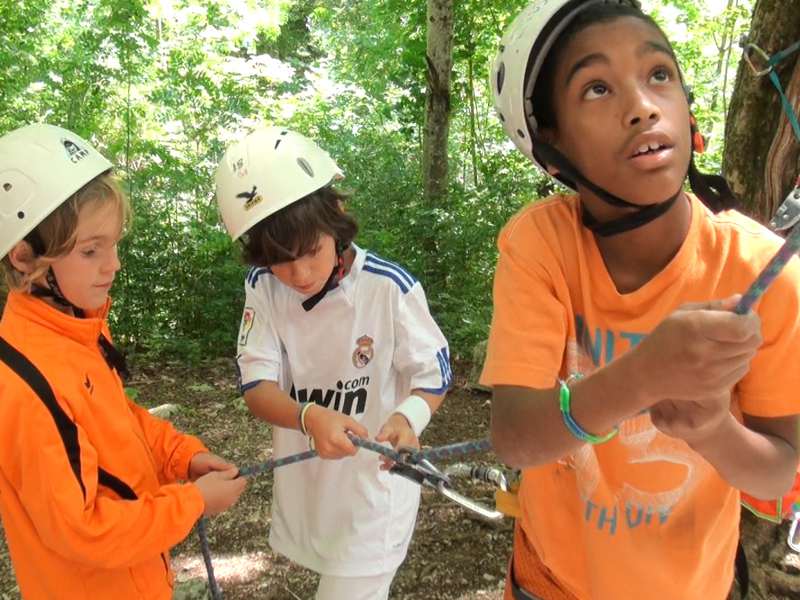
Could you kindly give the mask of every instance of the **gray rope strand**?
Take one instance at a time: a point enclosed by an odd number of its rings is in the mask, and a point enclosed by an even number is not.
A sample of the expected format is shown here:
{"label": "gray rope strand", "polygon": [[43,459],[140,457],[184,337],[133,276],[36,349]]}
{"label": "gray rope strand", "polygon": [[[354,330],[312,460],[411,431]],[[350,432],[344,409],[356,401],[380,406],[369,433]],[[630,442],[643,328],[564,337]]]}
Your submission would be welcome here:
{"label": "gray rope strand", "polygon": [[207,517],[201,517],[198,521],[196,526],[198,535],[201,543],[201,550],[208,578],[209,586],[209,590],[212,600],[222,600],[222,593],[215,578],[206,525],[207,523]]}
{"label": "gray rope strand", "polygon": [[419,452],[420,456],[432,462],[436,462],[445,459],[454,458],[466,455],[486,452],[492,449],[491,443],[489,439],[476,440],[458,443],[433,448]]}

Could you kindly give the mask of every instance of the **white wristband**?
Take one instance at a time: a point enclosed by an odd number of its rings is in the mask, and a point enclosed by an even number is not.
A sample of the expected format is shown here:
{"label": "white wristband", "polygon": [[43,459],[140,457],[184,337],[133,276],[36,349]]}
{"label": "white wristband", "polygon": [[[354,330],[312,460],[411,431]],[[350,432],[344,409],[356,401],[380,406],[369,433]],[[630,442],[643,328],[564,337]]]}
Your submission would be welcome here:
{"label": "white wristband", "polygon": [[417,395],[410,395],[395,409],[394,413],[402,414],[408,421],[416,436],[419,437],[430,421],[431,417],[431,412],[430,405],[421,397]]}

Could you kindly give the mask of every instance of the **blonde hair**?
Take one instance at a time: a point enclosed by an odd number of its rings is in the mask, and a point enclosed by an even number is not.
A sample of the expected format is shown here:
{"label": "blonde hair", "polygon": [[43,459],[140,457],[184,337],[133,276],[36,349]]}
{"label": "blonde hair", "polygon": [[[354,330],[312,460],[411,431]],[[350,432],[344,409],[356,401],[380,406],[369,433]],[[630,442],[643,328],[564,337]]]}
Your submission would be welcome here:
{"label": "blonde hair", "polygon": [[6,284],[9,290],[30,291],[34,281],[45,275],[52,263],[70,253],[77,242],[77,231],[79,215],[82,210],[87,207],[94,211],[109,205],[117,206],[124,233],[131,219],[131,209],[127,198],[123,192],[116,177],[109,172],[94,178],[64,202],[39,224],[26,239],[33,233],[41,242],[43,251],[36,256],[34,269],[29,273],[22,273],[13,267],[8,254],[1,260]]}

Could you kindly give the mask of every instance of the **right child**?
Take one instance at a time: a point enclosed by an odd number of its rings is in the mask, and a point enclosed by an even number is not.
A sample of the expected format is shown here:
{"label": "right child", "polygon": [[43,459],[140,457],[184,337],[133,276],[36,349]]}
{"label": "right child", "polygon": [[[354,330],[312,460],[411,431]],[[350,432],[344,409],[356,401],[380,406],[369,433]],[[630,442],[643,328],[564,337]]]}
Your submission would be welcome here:
{"label": "right child", "polygon": [[[723,600],[731,589],[738,536],[740,489],[758,498],[778,498],[791,487],[797,469],[800,374],[796,359],[800,343],[800,261],[793,259],[749,315],[734,314],[737,293],[746,291],[783,241],[758,224],[729,208],[731,199],[722,179],[700,175],[693,164],[693,150],[701,147],[674,52],[661,29],[630,0],[536,0],[518,16],[503,39],[491,78],[496,105],[507,133],[527,157],[577,193],[557,195],[524,208],[502,229],[494,291],[494,314],[482,383],[493,386],[492,439],[499,457],[524,471],[519,496],[522,514],[517,524],[506,599],[587,600]],[[682,191],[687,174],[697,197]]]}

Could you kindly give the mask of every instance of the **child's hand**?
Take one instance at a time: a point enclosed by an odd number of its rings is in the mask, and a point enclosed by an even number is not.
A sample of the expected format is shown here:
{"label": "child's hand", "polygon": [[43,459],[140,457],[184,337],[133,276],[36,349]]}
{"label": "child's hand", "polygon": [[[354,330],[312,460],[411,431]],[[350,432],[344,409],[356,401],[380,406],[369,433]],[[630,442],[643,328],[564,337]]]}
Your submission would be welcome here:
{"label": "child's hand", "polygon": [[347,435],[348,432],[363,438],[368,437],[368,432],[366,428],[351,417],[315,404],[305,414],[306,430],[313,439],[315,448],[319,456],[324,459],[337,459],[349,456],[355,455],[358,449],[350,440]]}
{"label": "child's hand", "polygon": [[[388,441],[392,446],[396,450],[400,448],[411,448],[420,449],[419,441],[405,416],[398,413],[393,413],[386,421],[375,438],[375,441],[380,442]],[[381,462],[380,470],[390,470],[395,462],[381,454],[380,458]]]}
{"label": "child's hand", "polygon": [[719,301],[683,306],[664,320],[634,350],[641,367],[636,369],[644,378],[642,385],[654,404],[666,399],[677,401],[693,401],[706,405],[711,398],[729,397],[730,391],[749,370],[750,362],[761,345],[760,320],[757,314],[737,315],[731,311],[740,297],[735,296]]}
{"label": "child's hand", "polygon": [[189,465],[188,472],[189,480],[193,481],[206,474],[215,471],[223,471],[234,467],[234,465],[214,454],[204,452],[193,455]]}
{"label": "child's hand", "polygon": [[204,516],[211,516],[223,512],[236,502],[246,487],[247,481],[244,477],[238,477],[238,468],[232,466],[228,469],[221,471],[212,471],[198,478],[194,483],[199,488],[205,503]]}
{"label": "child's hand", "polygon": [[672,437],[682,439],[692,446],[698,442],[711,436],[731,417],[730,409],[731,395],[727,393],[713,398],[706,399],[702,402],[688,401],[678,402],[670,400],[662,401],[650,408],[650,415],[654,426],[663,433]]}

